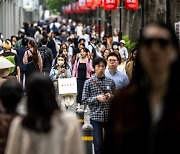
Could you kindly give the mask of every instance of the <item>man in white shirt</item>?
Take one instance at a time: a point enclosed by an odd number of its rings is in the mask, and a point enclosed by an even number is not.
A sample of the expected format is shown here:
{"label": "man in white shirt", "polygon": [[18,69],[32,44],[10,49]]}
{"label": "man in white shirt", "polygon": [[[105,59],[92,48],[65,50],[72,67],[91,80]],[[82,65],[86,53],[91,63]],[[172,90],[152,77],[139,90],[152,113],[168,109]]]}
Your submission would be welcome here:
{"label": "man in white shirt", "polygon": [[113,52],[112,52],[108,55],[107,60],[107,67],[105,71],[105,76],[112,79],[115,83],[116,87],[116,89],[119,89],[124,87],[128,85],[129,84],[129,80],[126,74],[120,71],[119,72],[117,68],[119,63],[119,58],[117,54]]}
{"label": "man in white shirt", "polygon": [[112,42],[118,42],[119,38],[118,33],[115,29],[112,39]]}
{"label": "man in white shirt", "polygon": [[88,48],[88,42],[90,41],[90,37],[87,33],[86,35],[86,30],[84,28],[82,31],[82,35],[78,37],[80,38],[78,39],[84,39],[85,41],[85,47]]}
{"label": "man in white shirt", "polygon": [[96,43],[96,39],[95,38],[91,38],[89,44],[88,49],[90,53],[90,54],[93,59],[97,57],[102,58],[102,53],[98,50],[97,49],[95,43]]}
{"label": "man in white shirt", "polygon": [[79,38],[82,34],[83,27],[81,23],[78,23],[78,24],[75,29],[76,33],[77,31],[77,35]]}

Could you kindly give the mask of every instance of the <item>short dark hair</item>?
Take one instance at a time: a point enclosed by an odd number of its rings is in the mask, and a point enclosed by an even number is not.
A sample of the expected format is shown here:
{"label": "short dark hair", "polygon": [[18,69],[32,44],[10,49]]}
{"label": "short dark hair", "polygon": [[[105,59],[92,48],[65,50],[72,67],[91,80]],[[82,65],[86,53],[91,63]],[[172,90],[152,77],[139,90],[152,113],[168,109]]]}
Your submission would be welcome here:
{"label": "short dark hair", "polygon": [[119,56],[114,52],[112,52],[107,56],[107,60],[110,56],[113,56],[117,58],[117,60],[119,60]]}
{"label": "short dark hair", "polygon": [[96,57],[93,61],[93,67],[94,69],[97,64],[98,66],[100,62],[104,63],[105,67],[107,66],[107,63],[105,59],[103,58]]}
{"label": "short dark hair", "polygon": [[0,99],[4,108],[5,108],[6,112],[10,112],[12,113],[16,112],[16,109],[17,105],[20,101],[23,95],[23,89],[20,83],[15,79],[9,79],[7,80],[1,85],[0,90]]}
{"label": "short dark hair", "polygon": [[73,39],[69,38],[66,40],[71,43],[74,43]]}
{"label": "short dark hair", "polygon": [[91,36],[90,41],[96,41],[96,38],[92,37]]}
{"label": "short dark hair", "polygon": [[85,40],[86,39],[82,38],[80,39],[79,39],[78,43],[80,43],[82,41],[86,42],[85,41]]}
{"label": "short dark hair", "polygon": [[42,38],[41,40],[41,44],[44,45],[46,45],[48,42],[47,38]]}
{"label": "short dark hair", "polygon": [[27,38],[23,38],[22,40],[22,44],[23,46],[27,46],[28,43],[28,39]]}

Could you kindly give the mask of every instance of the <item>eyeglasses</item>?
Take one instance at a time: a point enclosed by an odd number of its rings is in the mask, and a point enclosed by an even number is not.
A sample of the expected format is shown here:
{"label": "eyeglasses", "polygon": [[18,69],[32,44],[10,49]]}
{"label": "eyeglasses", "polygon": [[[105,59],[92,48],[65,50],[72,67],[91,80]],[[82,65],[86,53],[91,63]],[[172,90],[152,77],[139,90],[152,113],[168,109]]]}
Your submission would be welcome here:
{"label": "eyeglasses", "polygon": [[159,44],[161,46],[159,47],[165,48],[166,47],[172,42],[171,39],[165,38],[144,38],[141,43],[143,45],[145,45],[149,47],[152,46],[153,43],[155,42]]}
{"label": "eyeglasses", "polygon": [[113,62],[113,63],[118,61],[114,59],[110,59],[107,61],[112,62]]}

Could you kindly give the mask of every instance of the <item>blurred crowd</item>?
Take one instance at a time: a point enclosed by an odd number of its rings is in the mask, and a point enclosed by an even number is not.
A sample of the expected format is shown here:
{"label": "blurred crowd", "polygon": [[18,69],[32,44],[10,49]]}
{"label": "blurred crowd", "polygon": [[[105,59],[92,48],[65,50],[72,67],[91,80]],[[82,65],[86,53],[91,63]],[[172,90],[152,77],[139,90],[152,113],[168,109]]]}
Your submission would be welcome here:
{"label": "blurred crowd", "polygon": [[[115,29],[112,36],[103,31],[99,35],[94,25],[86,25],[81,23],[77,23],[71,19],[65,20],[55,19],[51,21],[41,21],[34,23],[24,23],[24,25],[17,34],[8,39],[3,40],[2,33],[0,36],[0,153],[13,154],[31,154],[29,153],[47,154],[51,153],[56,154],[81,154],[85,153],[83,144],[81,140],[81,130],[76,118],[75,113],[77,109],[81,108],[90,110],[90,122],[93,127],[94,154],[129,153],[136,152],[144,154],[166,153],[167,152],[178,150],[178,141],[180,129],[179,124],[180,120],[179,115],[180,108],[178,95],[180,91],[178,79],[179,75],[179,44],[174,32],[168,25],[156,22],[151,23],[143,28],[137,47],[128,52],[125,40],[120,40],[116,30]],[[59,88],[58,81],[62,79],[68,79],[70,78],[76,78],[77,84],[77,93],[73,94],[59,94]],[[27,100],[27,114],[23,116],[18,114],[16,110],[17,105],[24,96]]]}

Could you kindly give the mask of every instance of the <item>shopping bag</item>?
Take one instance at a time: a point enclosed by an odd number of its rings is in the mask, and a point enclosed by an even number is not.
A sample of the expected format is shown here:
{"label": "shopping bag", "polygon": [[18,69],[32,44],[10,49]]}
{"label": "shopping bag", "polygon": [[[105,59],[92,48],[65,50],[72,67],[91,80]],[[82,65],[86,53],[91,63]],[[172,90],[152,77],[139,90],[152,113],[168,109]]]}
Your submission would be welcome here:
{"label": "shopping bag", "polygon": [[58,81],[58,86],[59,94],[65,94],[63,95],[72,94],[77,94],[77,81],[76,77],[71,77],[73,78],[59,78]]}

